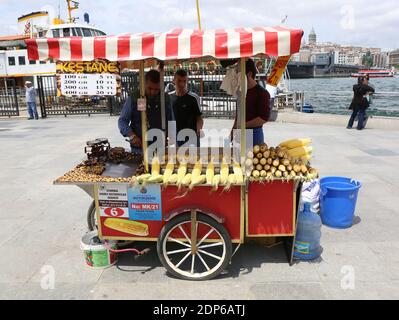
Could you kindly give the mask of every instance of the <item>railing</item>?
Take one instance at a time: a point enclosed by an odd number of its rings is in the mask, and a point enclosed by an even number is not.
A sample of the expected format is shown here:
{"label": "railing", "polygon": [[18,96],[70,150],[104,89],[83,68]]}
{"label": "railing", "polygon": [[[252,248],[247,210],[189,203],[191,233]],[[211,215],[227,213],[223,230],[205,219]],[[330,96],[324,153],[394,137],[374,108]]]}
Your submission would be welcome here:
{"label": "railing", "polygon": [[41,112],[43,117],[46,117],[50,115],[81,115],[102,114],[110,112],[110,106],[108,100],[103,97],[94,96],[90,97],[77,97],[57,96],[57,83],[56,76],[40,76],[38,79],[38,89]]}
{"label": "railing", "polygon": [[12,86],[6,89],[0,91],[0,116],[9,116],[7,117],[15,116],[19,116],[19,107],[18,100],[17,89],[15,85],[15,79],[12,83]]}

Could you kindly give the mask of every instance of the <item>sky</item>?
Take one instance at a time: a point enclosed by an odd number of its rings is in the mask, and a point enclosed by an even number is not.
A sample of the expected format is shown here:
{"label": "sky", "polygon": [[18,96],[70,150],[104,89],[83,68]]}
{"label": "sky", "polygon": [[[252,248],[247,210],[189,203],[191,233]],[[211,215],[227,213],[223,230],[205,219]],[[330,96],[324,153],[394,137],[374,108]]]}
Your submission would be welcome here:
{"label": "sky", "polygon": [[[399,48],[399,6],[397,0],[304,0],[298,1],[280,0],[276,1],[266,0],[200,0],[202,29],[279,25],[287,15],[285,26],[304,29],[306,39],[313,26],[320,42],[333,42],[345,45],[352,45],[381,48],[387,50]],[[81,0],[79,10],[75,11],[75,15],[82,21],[84,12],[88,12],[94,25],[111,35],[126,33],[160,31],[165,31],[178,27],[193,29],[197,27],[197,17],[195,0],[85,0]],[[0,11],[2,15],[0,22],[0,35],[16,34],[17,17],[34,11],[45,10],[58,16],[58,6],[61,4],[61,16],[65,18],[67,13],[65,0],[0,0]]]}

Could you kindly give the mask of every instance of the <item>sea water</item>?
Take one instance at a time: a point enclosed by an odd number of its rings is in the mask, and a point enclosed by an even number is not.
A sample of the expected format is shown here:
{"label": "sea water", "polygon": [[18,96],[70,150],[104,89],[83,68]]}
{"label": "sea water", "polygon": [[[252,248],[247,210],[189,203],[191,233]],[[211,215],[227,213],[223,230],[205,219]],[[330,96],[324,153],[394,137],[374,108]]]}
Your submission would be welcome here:
{"label": "sea water", "polygon": [[[325,78],[303,79],[294,79],[290,80],[290,91],[305,92],[305,102],[312,104],[315,113],[342,114],[350,114],[349,106],[353,96],[352,86],[357,83],[357,79],[348,77],[346,78]],[[371,105],[367,112],[369,115],[382,116],[399,117],[399,77],[394,78],[371,78],[369,83],[376,91],[373,97]]]}

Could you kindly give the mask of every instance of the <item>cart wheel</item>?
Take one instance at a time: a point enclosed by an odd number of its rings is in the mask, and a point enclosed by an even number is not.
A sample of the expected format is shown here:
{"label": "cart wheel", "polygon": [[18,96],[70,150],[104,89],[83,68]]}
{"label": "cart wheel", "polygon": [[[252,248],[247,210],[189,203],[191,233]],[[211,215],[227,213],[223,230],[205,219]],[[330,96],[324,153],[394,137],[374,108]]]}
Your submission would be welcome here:
{"label": "cart wheel", "polygon": [[94,231],[98,229],[97,223],[96,212],[95,201],[91,201],[93,202],[91,203],[87,213],[87,223],[89,231]]}
{"label": "cart wheel", "polygon": [[172,220],[163,227],[157,243],[157,250],[159,258],[163,265],[172,275],[185,280],[208,280],[213,278],[220,274],[226,267],[231,259],[232,249],[231,239],[224,226],[210,217],[200,213],[197,214],[197,224],[196,222],[197,239],[193,254],[191,247],[191,216],[189,213],[180,215]]}

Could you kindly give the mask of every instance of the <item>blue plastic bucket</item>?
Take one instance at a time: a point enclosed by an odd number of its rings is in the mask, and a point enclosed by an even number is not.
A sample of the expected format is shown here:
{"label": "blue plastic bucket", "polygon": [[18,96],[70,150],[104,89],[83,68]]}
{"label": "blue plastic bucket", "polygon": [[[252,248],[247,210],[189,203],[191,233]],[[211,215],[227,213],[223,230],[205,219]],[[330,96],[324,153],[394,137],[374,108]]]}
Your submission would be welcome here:
{"label": "blue plastic bucket", "polygon": [[343,229],[351,227],[353,224],[355,209],[359,190],[361,187],[361,183],[350,178],[342,177],[325,177],[320,180],[321,190],[320,206],[322,223],[327,226],[334,228]]}

